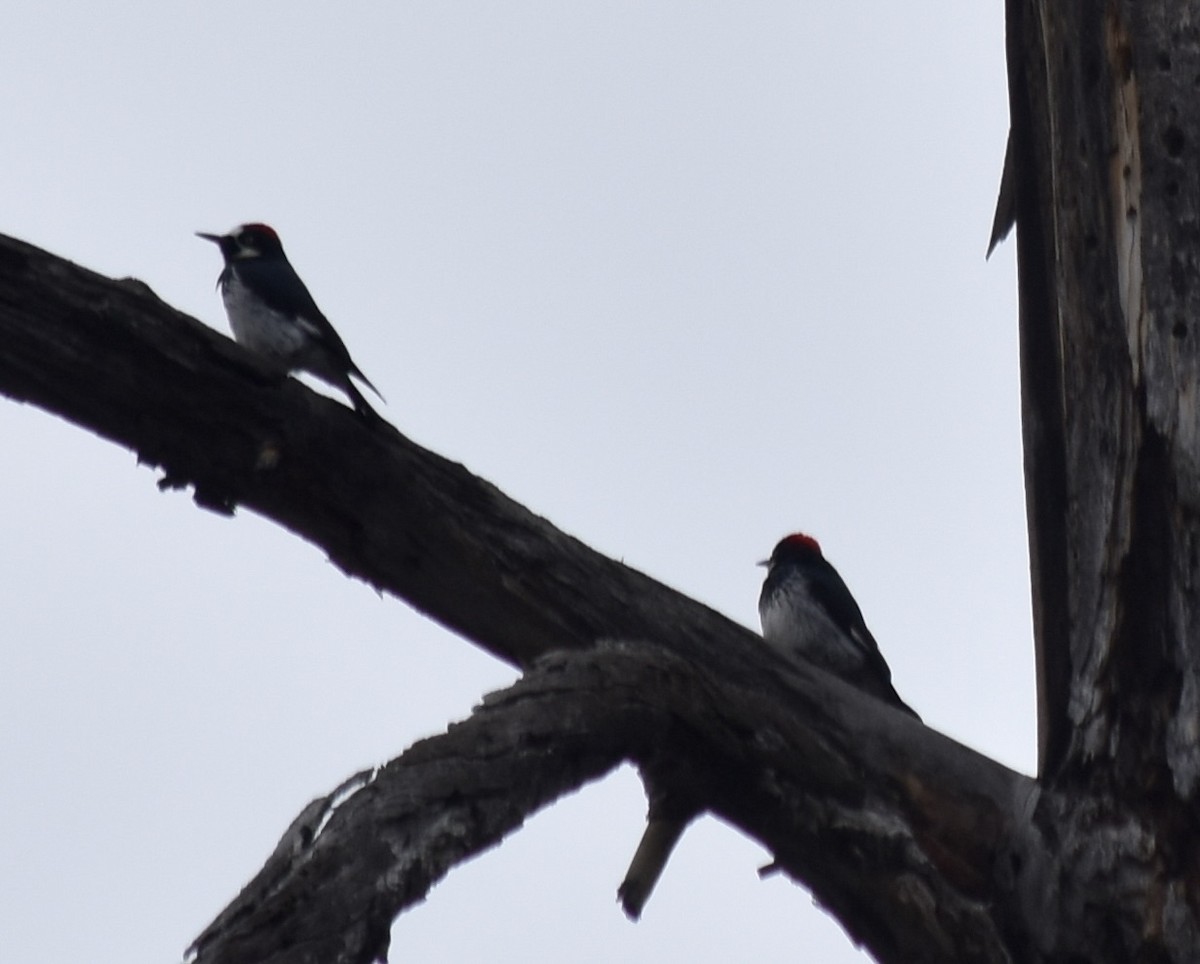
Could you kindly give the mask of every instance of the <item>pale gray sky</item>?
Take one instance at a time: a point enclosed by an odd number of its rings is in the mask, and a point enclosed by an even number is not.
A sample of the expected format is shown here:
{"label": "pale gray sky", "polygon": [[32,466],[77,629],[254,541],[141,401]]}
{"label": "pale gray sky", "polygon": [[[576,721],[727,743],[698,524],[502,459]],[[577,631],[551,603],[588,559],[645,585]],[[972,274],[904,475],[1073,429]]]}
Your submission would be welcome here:
{"label": "pale gray sky", "polygon": [[[169,302],[227,331],[215,285],[219,255],[191,233],[262,219],[279,229],[292,260],[388,405],[380,411],[409,436],[477,472],[570,533],[755,628],[760,559],[786,531],[814,532],[857,596],[904,697],[935,728],[1028,773],[1035,767],[1035,714],[1020,443],[1013,246],[983,262],[1007,124],[1002,3],[601,3],[45,3],[11,8],[0,41],[1,229],[107,274],[140,277]],[[171,962],[258,868],[298,809],[354,772],[457,720],[514,673],[406,608],[342,577],[313,547],[247,513],[229,521],[197,510],[183,493],[162,494],[133,456],[36,410],[0,400],[0,527],[4,633],[0,643],[0,936],[6,962]],[[614,895],[642,828],[645,800],[629,770],[550,809],[494,851],[456,872],[393,929],[396,961],[856,961],[862,958],[801,887],[755,875],[766,854],[731,829],[707,819],[688,833],[638,926],[621,916]]]}

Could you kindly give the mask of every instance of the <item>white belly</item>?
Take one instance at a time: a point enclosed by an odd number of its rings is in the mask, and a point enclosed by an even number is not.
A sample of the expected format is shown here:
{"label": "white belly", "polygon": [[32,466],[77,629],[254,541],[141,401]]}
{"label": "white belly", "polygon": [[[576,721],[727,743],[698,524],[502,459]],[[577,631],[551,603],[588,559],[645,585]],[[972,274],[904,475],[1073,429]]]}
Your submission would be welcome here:
{"label": "white belly", "polygon": [[223,286],[222,296],[234,337],[238,342],[254,352],[285,362],[291,362],[309,345],[310,337],[303,324],[272,311],[250,296],[246,288],[234,278]]}
{"label": "white belly", "polygon": [[786,591],[777,595],[771,604],[760,608],[763,639],[785,655],[799,655],[835,673],[844,674],[855,671],[862,666],[864,658],[860,647],[832,622],[825,612],[804,593]]}

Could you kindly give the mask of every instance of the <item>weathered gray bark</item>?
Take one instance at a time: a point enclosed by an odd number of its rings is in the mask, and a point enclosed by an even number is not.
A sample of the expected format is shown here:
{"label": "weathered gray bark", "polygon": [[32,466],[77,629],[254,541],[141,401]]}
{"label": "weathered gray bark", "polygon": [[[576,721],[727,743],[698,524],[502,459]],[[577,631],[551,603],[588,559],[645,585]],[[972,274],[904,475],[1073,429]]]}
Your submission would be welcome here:
{"label": "weathered gray bark", "polygon": [[[805,878],[860,939],[887,960],[1006,960],[993,920],[976,895],[987,891],[987,868],[1004,845],[1005,814],[1035,791],[1033,783],[841,685],[827,691],[813,679],[797,677],[789,689],[765,666],[707,667],[645,643],[603,643],[592,651],[551,654],[510,689],[492,697],[468,721],[413,747],[337,808],[319,836],[293,827],[281,845],[282,855],[197,942],[198,962],[369,960],[385,949],[391,916],[414,902],[453,864],[498,842],[532,811],[629,759],[662,773],[775,851],[780,870]],[[304,827],[319,826],[328,807],[320,801],[307,816]],[[877,775],[868,786],[860,776],[865,770]]]}
{"label": "weathered gray bark", "polygon": [[1042,671],[1043,774],[1133,793],[1179,792],[1190,799],[1200,772],[1195,727],[1200,704],[1195,556],[1200,457],[1200,416],[1195,391],[1198,368],[1196,259],[1200,192],[1195,177],[1200,120],[1193,84],[1200,71],[1196,4],[1010,4],[1010,64],[1020,62],[1012,80],[1014,145],[1021,174],[1018,207],[1025,419],[1037,633]]}
{"label": "weathered gray bark", "polygon": [[1198,255],[1200,112],[1200,7],[1195,3],[1138,2],[1058,4],[1037,0],[1009,0],[1008,41],[1021,310],[1023,410],[1039,684],[1040,770],[1046,792],[1032,814],[1033,824],[1058,837],[1062,848],[1042,871],[1047,890],[1042,910],[1029,909],[1040,960],[1200,960],[1200,877],[1197,872],[1197,786],[1200,775],[1200,613],[1197,497],[1200,493],[1200,420],[1196,384],[1200,369]]}
{"label": "weathered gray bark", "polygon": [[227,340],[162,304],[138,284],[110,282],[14,241],[0,240],[0,393],[36,403],[131,448],[212,509],[251,508],[322,546],[343,569],[400,596],[527,674],[459,725],[306,807],[261,873],[196,943],[200,961],[367,961],[386,951],[389,921],[459,860],[496,842],[537,808],[627,759],[694,806],[719,813],[760,841],[881,961],[1185,962],[1200,959],[1200,879],[1196,797],[1200,780],[1200,397],[1200,174],[1200,8],[1195,4],[1008,1],[1012,168],[1020,276],[1022,396],[1040,696],[1041,776],[1035,783],[971,752],[814,669],[784,666],[746,630],[569,538],[469,473],[388,430],[369,431],[347,409],[272,374]]}

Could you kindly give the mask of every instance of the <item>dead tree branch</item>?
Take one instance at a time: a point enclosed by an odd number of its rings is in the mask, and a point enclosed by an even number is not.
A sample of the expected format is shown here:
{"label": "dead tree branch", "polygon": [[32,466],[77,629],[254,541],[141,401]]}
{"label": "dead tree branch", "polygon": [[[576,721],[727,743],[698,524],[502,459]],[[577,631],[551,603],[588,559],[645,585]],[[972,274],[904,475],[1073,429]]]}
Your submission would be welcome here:
{"label": "dead tree branch", "polygon": [[[162,466],[171,485],[193,484],[200,503],[226,511],[245,505],[320,545],[347,571],[400,596],[503,658],[527,667],[548,651],[590,649],[603,637],[630,640],[623,655],[591,653],[580,679],[542,669],[513,693],[534,692],[540,680],[557,680],[543,714],[509,727],[514,754],[533,744],[537,768],[503,784],[507,817],[480,830],[474,847],[490,845],[533,809],[625,759],[769,844],[782,866],[809,885],[850,931],[884,960],[1004,960],[981,917],[963,931],[975,951],[970,953],[945,922],[976,917],[1023,779],[896,714],[817,670],[788,669],[743,628],[562,534],[462,468],[417,447],[392,430],[369,431],[345,408],[267,370],[227,339],[164,305],[139,283],[109,281],[19,242],[0,240],[0,392],[50,409],[137,452],[141,460]],[[326,865],[308,853],[309,822],[328,802],[303,813],[264,873],[272,897],[246,918],[243,904],[224,915],[213,933],[246,935],[246,921],[277,921],[298,898],[297,881],[323,894],[326,867],[344,891],[340,920],[362,938],[350,943],[371,954],[379,948],[379,929],[404,901],[359,905],[352,895],[380,867],[377,862]],[[388,768],[336,810],[313,851],[324,859],[361,806],[393,787]],[[441,739],[495,742],[495,725],[472,722]],[[415,893],[467,851],[466,844],[405,884]],[[378,835],[377,815],[368,815],[353,834]],[[574,742],[563,729],[565,718],[581,721]],[[289,872],[297,852],[305,855],[302,875]],[[570,705],[590,707],[593,715],[571,717]],[[218,946],[210,933],[199,943],[203,954]],[[508,705],[504,699],[482,711],[490,717]],[[930,948],[930,926],[945,930]],[[407,774],[408,754],[393,766]]]}
{"label": "dead tree branch", "polygon": [[764,668],[750,664],[725,676],[648,644],[607,644],[588,652],[554,654],[541,661],[514,686],[485,700],[472,717],[441,736],[422,741],[375,774],[359,775],[346,802],[317,801],[287,835],[261,875],[197,941],[197,963],[370,961],[386,953],[390,922],[458,862],[496,844],[534,811],[629,759],[656,773],[669,763],[675,787],[686,785],[705,806],[764,843],[789,875],[809,883],[856,937],[884,960],[1008,961],[983,896],[1007,843],[1008,813],[1034,790],[1034,784],[840,684],[826,691],[817,676],[793,678],[794,690]]}

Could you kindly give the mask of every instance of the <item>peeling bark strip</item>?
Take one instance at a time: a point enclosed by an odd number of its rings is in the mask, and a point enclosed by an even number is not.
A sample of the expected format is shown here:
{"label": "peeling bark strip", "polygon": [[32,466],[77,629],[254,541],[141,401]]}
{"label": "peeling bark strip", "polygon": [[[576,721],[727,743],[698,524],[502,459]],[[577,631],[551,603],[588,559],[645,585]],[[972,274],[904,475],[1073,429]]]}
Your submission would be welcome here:
{"label": "peeling bark strip", "polygon": [[1108,67],[1113,79],[1113,131],[1117,143],[1111,159],[1110,190],[1113,202],[1114,249],[1116,254],[1119,303],[1123,313],[1135,385],[1140,385],[1144,377],[1142,348],[1145,336],[1146,307],[1142,265],[1141,218],[1142,173],[1137,76],[1133,69],[1132,43],[1126,28],[1111,10],[1105,19]]}

